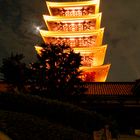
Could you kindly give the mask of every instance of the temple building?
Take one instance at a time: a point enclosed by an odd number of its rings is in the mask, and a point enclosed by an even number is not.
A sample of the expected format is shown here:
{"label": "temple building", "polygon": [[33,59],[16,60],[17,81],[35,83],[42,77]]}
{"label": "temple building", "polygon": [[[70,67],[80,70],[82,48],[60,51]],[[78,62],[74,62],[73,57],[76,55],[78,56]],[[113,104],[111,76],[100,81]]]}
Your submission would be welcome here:
{"label": "temple building", "polygon": [[[99,10],[100,0],[92,0],[90,1],[68,2],[46,2],[48,9],[50,15],[43,15],[43,17],[47,26],[48,30],[40,30],[40,33],[45,43],[53,43],[59,45],[65,44],[71,47],[75,52],[75,53],[79,53],[82,57],[82,66],[78,69],[82,70],[82,75],[81,77],[83,81],[88,82],[105,82],[110,68],[110,64],[104,64],[104,60],[107,48],[107,45],[103,45],[102,43],[104,31],[104,28],[100,28],[102,13],[99,13]],[[36,46],[36,49],[38,53],[41,48],[42,47]]]}

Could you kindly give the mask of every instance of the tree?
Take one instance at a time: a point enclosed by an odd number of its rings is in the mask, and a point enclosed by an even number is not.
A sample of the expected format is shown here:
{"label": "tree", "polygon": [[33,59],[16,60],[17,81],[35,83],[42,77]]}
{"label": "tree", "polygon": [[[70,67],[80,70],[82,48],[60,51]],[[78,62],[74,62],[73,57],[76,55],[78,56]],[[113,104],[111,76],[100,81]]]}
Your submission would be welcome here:
{"label": "tree", "polygon": [[131,91],[132,91],[132,92],[135,96],[140,97],[140,79],[137,79],[134,86]]}
{"label": "tree", "polygon": [[80,88],[80,84],[82,81],[79,77],[81,73],[79,70],[79,66],[81,66],[81,57],[79,53],[74,53],[74,51],[68,46],[64,44],[63,45],[45,44],[41,44],[42,49],[41,49],[39,54],[37,54],[38,61],[34,63],[30,64],[31,74],[32,72],[30,79],[31,84],[31,88],[36,90],[37,91],[43,91],[54,94],[56,93],[58,94],[56,95],[65,93],[68,94],[77,94]]}
{"label": "tree", "polygon": [[10,89],[14,90],[16,87],[19,93],[20,92],[24,90],[24,86],[26,82],[28,77],[27,75],[27,71],[28,71],[25,63],[21,62],[24,57],[23,54],[17,54],[15,55],[11,54],[11,56],[7,58],[4,58],[2,61],[2,65],[0,69],[0,71],[3,75],[3,79],[1,79],[10,85]]}

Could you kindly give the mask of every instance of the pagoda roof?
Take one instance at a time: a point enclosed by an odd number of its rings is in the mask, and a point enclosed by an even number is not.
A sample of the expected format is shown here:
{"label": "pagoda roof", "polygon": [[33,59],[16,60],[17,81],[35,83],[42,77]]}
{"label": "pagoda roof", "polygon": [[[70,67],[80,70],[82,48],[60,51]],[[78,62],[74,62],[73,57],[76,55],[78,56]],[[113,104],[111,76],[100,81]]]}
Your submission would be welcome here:
{"label": "pagoda roof", "polygon": [[92,53],[92,52],[105,49],[106,50],[107,49],[107,45],[104,45],[96,47],[92,47],[88,48],[90,47],[78,48],[74,48],[72,49],[76,52],[83,53],[81,52],[86,53]]}
{"label": "pagoda roof", "polygon": [[88,7],[94,6],[95,8],[95,13],[94,14],[99,12],[99,8],[100,0],[92,0],[90,1],[84,1],[70,2],[47,2],[49,1],[46,2],[50,15],[53,15],[53,9],[52,11],[53,8],[58,9],[62,8],[66,10],[75,10],[84,8],[85,9]]}
{"label": "pagoda roof", "polygon": [[46,1],[47,6],[50,7],[76,7],[79,6],[77,7],[86,6],[95,5],[95,4],[99,5],[100,1],[101,0],[93,0],[89,1],[84,1],[70,2],[52,2]]}
{"label": "pagoda roof", "polygon": [[[73,48],[73,50],[77,53],[83,53],[81,52],[86,53],[92,53],[92,52],[104,49],[106,50],[107,49],[107,45],[103,45],[98,47],[93,47],[87,48],[89,47],[79,48]],[[40,46],[36,45],[35,48],[38,53],[40,53],[40,52],[43,48]]]}
{"label": "pagoda roof", "polygon": [[[43,17],[47,26],[49,30],[52,30],[53,26],[52,28],[50,27],[54,25],[53,23],[60,23],[65,24],[69,23],[72,24],[77,23],[81,24],[80,23],[84,24],[85,21],[85,23],[87,22],[95,22],[95,29],[99,29],[100,28],[101,20],[102,13],[97,14],[86,15],[80,16],[53,16],[43,15]],[[55,25],[57,28],[57,24]],[[87,23],[89,24],[91,23]]]}
{"label": "pagoda roof", "polygon": [[97,19],[97,18],[101,19],[102,13],[98,13],[98,14],[85,15],[79,16],[55,16],[43,15],[44,20],[47,21],[64,22],[62,21],[72,21],[79,22],[79,20],[82,21],[86,20]]}
{"label": "pagoda roof", "polygon": [[[87,48],[89,47],[79,48],[73,48],[73,50],[77,53],[83,53],[81,52],[86,53],[91,53],[95,51],[99,51],[105,49],[106,50],[107,49],[107,45],[103,45],[98,47],[93,47]],[[38,53],[40,53],[43,48],[40,46],[36,45],[35,48]]]}
{"label": "pagoda roof", "polygon": [[44,37],[77,37],[90,36],[98,34],[103,34],[104,30],[104,28],[103,28],[96,30],[82,31],[78,31],[72,32],[74,31],[69,32],[59,31],[54,31],[40,30],[40,34]]}
{"label": "pagoda roof", "polygon": [[85,66],[80,67],[80,71],[81,70],[85,72],[89,72],[96,71],[100,72],[100,70],[109,69],[111,64],[106,64],[104,65],[99,66],[87,67],[83,67]]}
{"label": "pagoda roof", "polygon": [[[103,65],[106,51],[107,47],[107,45],[104,45],[99,47],[95,47],[87,48],[88,47],[80,48],[73,48],[74,52],[76,53],[80,53],[82,57],[83,56],[89,56],[89,59],[91,61],[87,63],[89,64],[90,62],[90,67],[91,66],[99,66]],[[43,48],[40,46],[35,46],[35,49],[40,56],[42,53]],[[91,57],[95,57],[94,58],[92,61]],[[86,66],[86,63],[85,64]]]}
{"label": "pagoda roof", "polygon": [[[98,66],[94,66],[88,67],[82,66],[79,68],[82,72],[83,75],[89,75],[90,77],[90,81],[85,80],[88,82],[91,82],[89,81],[93,82],[105,82],[108,74],[108,72],[110,68],[111,64],[106,64],[104,65]],[[84,76],[82,79],[84,80]]]}

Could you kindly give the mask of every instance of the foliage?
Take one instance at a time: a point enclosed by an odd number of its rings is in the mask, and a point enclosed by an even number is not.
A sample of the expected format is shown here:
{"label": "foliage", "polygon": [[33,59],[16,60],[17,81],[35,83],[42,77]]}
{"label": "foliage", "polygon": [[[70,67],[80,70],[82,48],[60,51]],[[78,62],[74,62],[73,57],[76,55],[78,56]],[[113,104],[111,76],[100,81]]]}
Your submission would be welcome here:
{"label": "foliage", "polygon": [[63,126],[59,124],[50,123],[47,119],[42,119],[36,116],[27,114],[26,113],[22,113],[7,111],[0,110],[0,131],[2,131],[4,132],[14,140],[90,140],[91,138],[88,134],[80,132],[71,128],[68,128]]}
{"label": "foliage", "polygon": [[71,93],[74,94],[79,92],[81,80],[79,77],[81,72],[79,71],[79,67],[81,64],[81,58],[80,54],[74,52],[70,47],[65,45],[66,44],[61,45],[47,44],[41,44],[42,49],[41,49],[39,54],[37,55],[38,61],[39,62],[33,63],[31,65],[31,77],[30,79],[32,90],[34,89],[40,92],[41,91],[46,91],[49,93],[55,94],[56,93],[67,93],[67,94]]}
{"label": "foliage", "polygon": [[70,127],[78,130],[79,131],[88,133],[92,134],[93,130],[97,130],[103,128],[105,124],[104,118],[100,115],[94,112],[86,110],[74,105],[62,102],[55,100],[48,99],[39,97],[40,96],[35,96],[20,94],[1,93],[0,96],[0,109],[9,110],[17,112],[20,112],[32,114],[40,117],[44,119],[47,118],[49,121],[65,125],[66,126],[70,126]]}
{"label": "foliage", "polygon": [[0,71],[3,75],[3,80],[7,83],[12,86],[12,89],[16,87],[19,91],[23,90],[24,89],[24,85],[26,82],[28,77],[27,74],[28,68],[27,70],[26,64],[22,62],[22,59],[25,57],[21,54],[17,54],[15,55],[11,54],[11,56],[7,58],[4,58],[2,62],[2,67],[1,65]]}

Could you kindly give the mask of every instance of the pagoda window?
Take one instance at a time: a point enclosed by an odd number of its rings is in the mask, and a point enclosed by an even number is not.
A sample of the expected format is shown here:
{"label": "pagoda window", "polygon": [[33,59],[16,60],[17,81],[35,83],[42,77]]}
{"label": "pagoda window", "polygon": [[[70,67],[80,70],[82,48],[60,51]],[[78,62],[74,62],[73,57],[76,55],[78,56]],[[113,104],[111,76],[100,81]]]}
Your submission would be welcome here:
{"label": "pagoda window", "polygon": [[67,22],[66,24],[61,25],[64,27],[62,27],[63,31],[68,31],[69,29]]}
{"label": "pagoda window", "polygon": [[54,16],[76,16],[89,15],[94,13],[95,15],[95,6],[87,6],[89,7],[85,7],[81,8],[83,7],[68,8],[51,8],[51,12],[52,12]]}
{"label": "pagoda window", "polygon": [[77,39],[73,38],[70,38],[70,45],[71,47],[75,47],[76,45],[76,41],[75,40]]}
{"label": "pagoda window", "polygon": [[91,67],[94,59],[92,58],[94,57],[89,56],[85,55],[87,56],[83,55],[82,58],[82,62],[81,62],[83,66]]}
{"label": "pagoda window", "polygon": [[95,82],[95,78],[96,72],[84,72],[84,73],[81,78],[82,78],[83,81],[94,82]]}

